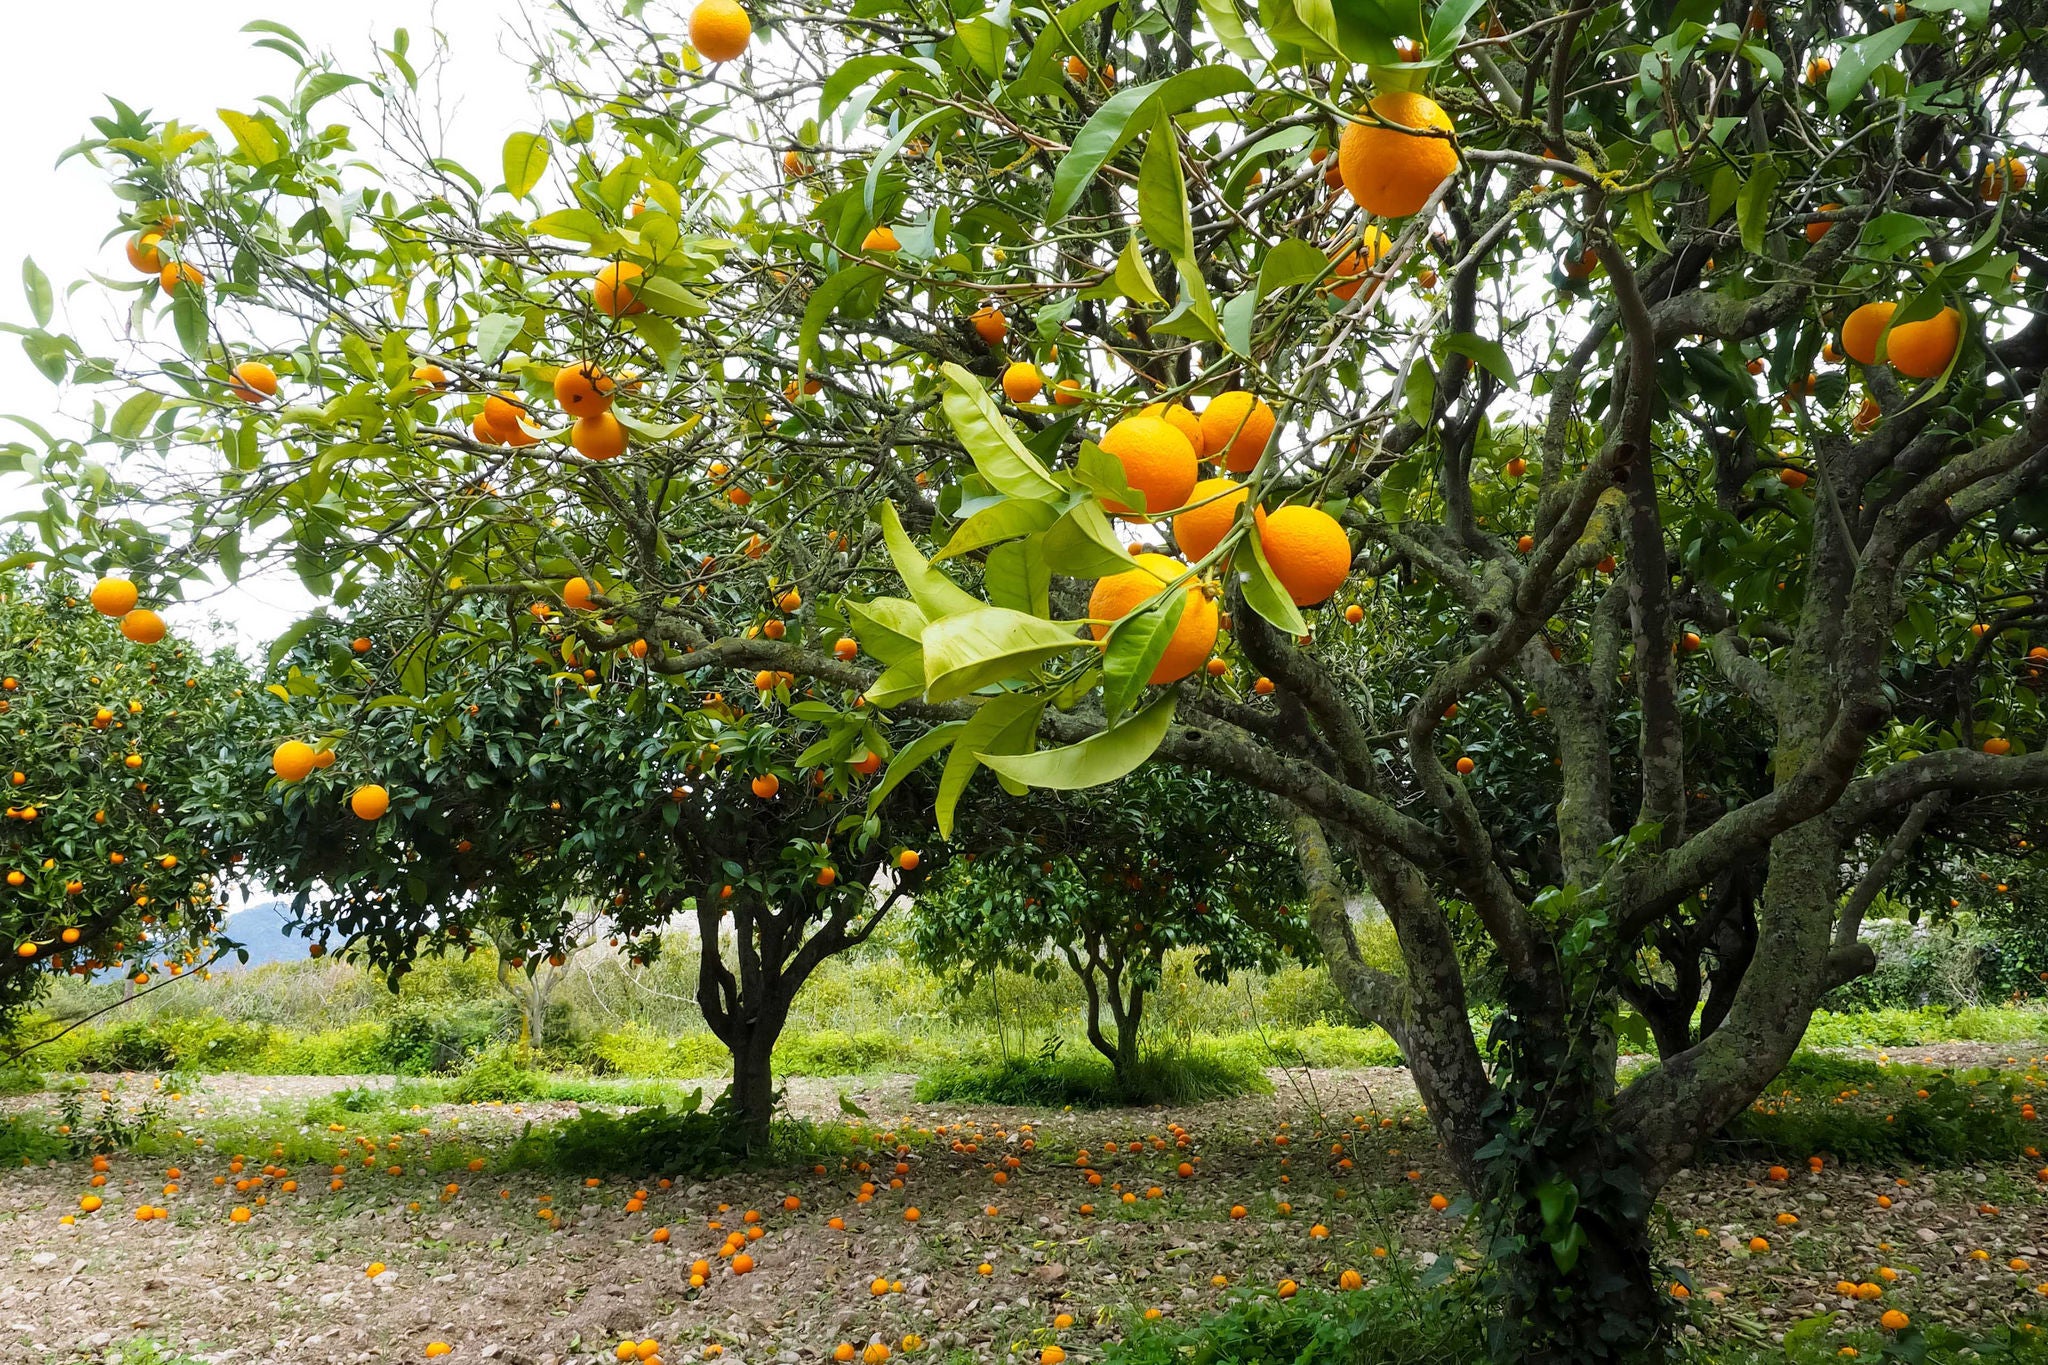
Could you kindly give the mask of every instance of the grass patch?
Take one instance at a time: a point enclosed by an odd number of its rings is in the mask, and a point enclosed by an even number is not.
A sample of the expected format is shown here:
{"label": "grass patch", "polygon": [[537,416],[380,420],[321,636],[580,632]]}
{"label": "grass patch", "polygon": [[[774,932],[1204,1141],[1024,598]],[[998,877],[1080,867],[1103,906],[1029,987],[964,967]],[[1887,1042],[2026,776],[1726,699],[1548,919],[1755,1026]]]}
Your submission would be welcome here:
{"label": "grass patch", "polygon": [[2048,1040],[2048,1011],[2033,1007],[1970,1007],[1958,1011],[1933,1006],[1916,1009],[1893,1008],[1849,1013],[1815,1012],[1801,1044],[1807,1048],[1900,1047],[1959,1041],[1970,1041],[1997,1044],[2024,1044]]}
{"label": "grass patch", "polygon": [[1844,1161],[1881,1166],[1906,1163],[1948,1166],[2014,1160],[2038,1137],[2038,1127],[2022,1118],[2023,1093],[2004,1074],[1982,1071],[1954,1072],[1800,1052],[1751,1108],[1732,1121],[1717,1140],[1716,1149],[1731,1156],[1771,1155],[1788,1159],[1828,1153]]}
{"label": "grass patch", "polygon": [[1135,1104],[1185,1104],[1271,1091],[1260,1065],[1234,1050],[1198,1047],[1146,1055],[1131,1066],[1121,1085],[1107,1061],[1095,1056],[1067,1058],[1045,1056],[956,1063],[940,1067],[919,1080],[914,1096],[921,1103],[945,1102],[1057,1107],[1068,1105],[1096,1108]]}

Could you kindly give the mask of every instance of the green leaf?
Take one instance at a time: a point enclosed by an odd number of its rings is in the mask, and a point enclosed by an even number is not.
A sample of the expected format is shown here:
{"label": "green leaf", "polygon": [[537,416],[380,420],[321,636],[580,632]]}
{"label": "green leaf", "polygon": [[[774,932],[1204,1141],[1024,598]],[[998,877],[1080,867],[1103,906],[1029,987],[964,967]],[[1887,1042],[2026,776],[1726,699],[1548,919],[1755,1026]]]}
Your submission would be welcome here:
{"label": "green leaf", "polygon": [[1630,197],[1629,206],[1631,221],[1641,239],[1660,254],[1669,254],[1669,250],[1656,224],[1655,205],[1650,192],[1646,190]]}
{"label": "green leaf", "polygon": [[980,754],[981,761],[999,774],[1031,787],[1054,790],[1078,790],[1114,781],[1134,771],[1156,751],[1172,721],[1178,693],[1171,692],[1122,723],[1072,745],[1020,755]]}
{"label": "green leaf", "polygon": [[473,333],[477,360],[482,364],[489,365],[499,359],[522,330],[524,323],[522,318],[505,313],[491,313],[478,320]]}
{"label": "green leaf", "polygon": [[1307,633],[1307,626],[1298,609],[1273,573],[1264,556],[1254,522],[1254,530],[1243,542],[1250,552],[1236,562],[1241,574],[1241,592],[1247,604],[1269,623],[1292,639]]}
{"label": "green leaf", "polygon": [[942,837],[951,837],[957,804],[978,765],[979,752],[1019,753],[1028,752],[1044,704],[1042,699],[1028,695],[1007,695],[988,699],[962,727],[941,776],[935,806],[936,821]]}
{"label": "green leaf", "polygon": [[1890,25],[1847,45],[1836,59],[1827,84],[1827,104],[1831,114],[1840,114],[1859,94],[1876,68],[1890,61],[1913,35],[1919,23],[1910,21]]}
{"label": "green leaf", "polygon": [[1049,615],[1049,591],[1051,571],[1044,550],[1044,535],[1036,534],[996,546],[984,557],[983,584],[991,604],[1043,617]]}
{"label": "green leaf", "polygon": [[957,526],[945,546],[933,557],[934,562],[1046,530],[1060,516],[1057,507],[1047,502],[1025,499],[1010,498],[975,513]]}
{"label": "green leaf", "polygon": [[1461,39],[1471,19],[1485,4],[1487,0],[1443,0],[1431,17],[1427,37],[1427,53],[1433,55],[1446,55]]}
{"label": "green leaf", "polygon": [[1116,457],[1110,455],[1092,440],[1084,439],[1081,444],[1079,455],[1071,476],[1074,482],[1104,502],[1130,507],[1138,506],[1139,496],[1128,484],[1123,465]]}
{"label": "green leaf", "polygon": [[818,338],[823,325],[844,298],[858,288],[883,277],[884,273],[879,267],[865,264],[857,264],[831,274],[815,288],[806,303],[799,338],[798,359],[800,371],[807,375],[817,360]]}
{"label": "green leaf", "polygon": [[[1088,499],[1076,503],[1044,534],[1044,558],[1052,570],[1065,577],[1094,579],[1131,570],[1135,566],[1122,539],[1118,537],[1098,502]],[[1128,505],[1132,498],[1117,499]]]}
{"label": "green leaf", "polygon": [[1119,256],[1114,274],[1114,284],[1118,294],[1137,306],[1148,307],[1162,306],[1165,302],[1139,248],[1137,234],[1133,232]]}
{"label": "green leaf", "polygon": [[1158,601],[1116,625],[1107,637],[1103,667],[1103,705],[1106,718],[1113,724],[1141,694],[1165,652],[1187,606],[1188,591],[1184,585],[1163,594]]}
{"label": "green leaf", "polygon": [[1251,351],[1251,336],[1259,301],[1255,290],[1245,290],[1227,299],[1220,313],[1220,321],[1225,345],[1234,353],[1248,356]]}
{"label": "green leaf", "polygon": [[1880,260],[1891,259],[1915,247],[1933,231],[1932,224],[1924,218],[1899,212],[1887,212],[1865,221],[1858,244],[1863,255]]}
{"label": "green leaf", "polygon": [[952,115],[954,111],[946,106],[927,112],[898,130],[870,160],[864,181],[862,204],[867,215],[871,219],[875,216],[878,184],[883,173],[895,165],[904,146],[923,129],[935,122],[939,118]]}
{"label": "green leaf", "polygon": [[1469,333],[1455,333],[1444,338],[1441,344],[1443,352],[1462,354],[1494,375],[1509,389],[1518,388],[1517,379],[1510,361],[1500,343]]}
{"label": "green leaf", "polygon": [[822,124],[828,121],[835,110],[852,93],[874,77],[885,72],[923,69],[916,60],[906,56],[888,53],[859,55],[834,67],[822,84],[817,119]]}
{"label": "green leaf", "polygon": [[1160,83],[1156,82],[1123,87],[1100,105],[1076,137],[1056,169],[1044,221],[1051,224],[1068,215],[1103,164],[1129,141],[1142,125],[1138,118]]}
{"label": "green leaf", "polygon": [[862,648],[889,667],[922,654],[921,637],[928,618],[913,601],[884,597],[847,605],[851,626]]}
{"label": "green leaf", "polygon": [[253,165],[262,166],[278,159],[279,150],[275,137],[258,119],[230,109],[220,108],[216,113],[232,134],[239,150]]}
{"label": "green leaf", "polygon": [[862,694],[868,704],[877,708],[885,709],[921,695],[924,685],[922,656],[891,665]]}
{"label": "green leaf", "polygon": [[1329,261],[1325,253],[1303,239],[1288,237],[1268,251],[1259,271],[1257,293],[1260,298],[1268,297],[1279,290],[1319,279],[1329,267]]}
{"label": "green leaf", "polygon": [[1744,183],[1737,197],[1738,222],[1744,250],[1751,255],[1761,255],[1764,250],[1765,234],[1783,171],[1774,160],[1763,160]]}
{"label": "green leaf", "polygon": [[1233,0],[1199,0],[1200,8],[1211,30],[1226,50],[1243,60],[1252,61],[1261,59],[1262,55],[1256,43],[1252,41]]}
{"label": "green leaf", "polygon": [[982,605],[975,610],[932,620],[923,634],[927,699],[935,703],[964,697],[989,684],[1019,677],[1056,655],[1095,646],[1074,634],[1072,627],[1009,608]]}
{"label": "green leaf", "polygon": [[25,294],[32,314],[38,327],[47,327],[53,314],[53,292],[48,278],[31,258],[25,257],[22,266],[22,275]]}
{"label": "green leaf", "polygon": [[1027,90],[1036,83],[1046,82],[1065,57],[1076,53],[1084,36],[1084,26],[1101,11],[1117,0],[1077,0],[1053,16],[1043,29],[1016,81],[1012,82],[1010,89],[1013,93]]}
{"label": "green leaf", "polygon": [[948,361],[940,371],[946,387],[941,404],[950,425],[979,472],[992,488],[1013,498],[1041,501],[1057,500],[1064,492],[1044,465],[1024,447],[1008,420],[995,404],[979,379],[957,364]]}
{"label": "green leaf", "polygon": [[977,70],[992,81],[1002,75],[1005,54],[1012,31],[1008,26],[1000,25],[984,16],[955,21],[955,36],[961,50]]}
{"label": "green leaf", "polygon": [[545,135],[522,131],[510,134],[503,146],[502,161],[506,191],[516,198],[524,198],[536,186],[548,167],[550,156],[550,145]]}
{"label": "green leaf", "polygon": [[156,413],[162,402],[161,396],[147,389],[135,393],[125,400],[116,411],[109,425],[109,433],[119,440],[132,440],[140,436]]}
{"label": "green leaf", "polygon": [[204,290],[187,287],[179,290],[172,299],[172,313],[175,331],[181,347],[188,356],[198,360],[206,355],[209,343]]}
{"label": "green leaf", "polygon": [[1172,117],[1161,108],[1155,111],[1138,177],[1138,206],[1140,225],[1147,239],[1177,260],[1190,254],[1193,239],[1191,217],[1185,191],[1179,147]]}
{"label": "green leaf", "polygon": [[536,218],[529,226],[530,231],[537,234],[594,245],[614,235],[611,229],[592,211],[582,208],[570,208],[549,213]]}
{"label": "green leaf", "polygon": [[876,511],[893,562],[908,591],[927,617],[934,622],[949,616],[974,613],[986,609],[985,604],[953,583],[946,575],[935,569],[910,540],[892,503],[883,502]]}
{"label": "green leaf", "polygon": [[966,721],[954,721],[941,724],[923,733],[893,756],[881,781],[869,797],[867,808],[871,813],[878,809],[884,799],[919,767],[954,741],[967,726]]}

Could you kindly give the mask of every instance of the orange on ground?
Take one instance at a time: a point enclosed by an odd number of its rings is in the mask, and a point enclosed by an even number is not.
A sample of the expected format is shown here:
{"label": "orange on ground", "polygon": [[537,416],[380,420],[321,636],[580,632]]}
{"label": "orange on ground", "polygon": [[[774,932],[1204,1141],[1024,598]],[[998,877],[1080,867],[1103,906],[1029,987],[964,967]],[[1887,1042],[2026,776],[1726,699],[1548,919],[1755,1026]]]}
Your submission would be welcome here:
{"label": "orange on ground", "polygon": [[1107,500],[1104,505],[1106,510],[1135,520],[1147,512],[1157,515],[1181,507],[1187,502],[1198,477],[1198,462],[1194,448],[1183,433],[1164,420],[1138,415],[1114,424],[1099,441],[1102,450],[1120,460],[1127,485],[1145,500],[1142,509]]}
{"label": "orange on ground", "polygon": [[[1157,595],[1188,572],[1185,565],[1165,555],[1145,554],[1136,557],[1138,568],[1098,580],[1090,596],[1088,612],[1096,623],[1089,628],[1096,639],[1106,638],[1112,623]],[[1216,605],[1191,578],[1184,589],[1186,596],[1181,617],[1164,652],[1148,680],[1153,686],[1175,682],[1202,666],[1215,645],[1220,616]]]}
{"label": "orange on ground", "polygon": [[1449,138],[1419,135],[1424,132],[1452,133],[1452,120],[1432,99],[1412,91],[1389,91],[1370,101],[1369,110],[1381,123],[1348,123],[1340,138],[1338,157],[1344,187],[1366,212],[1386,218],[1406,217],[1419,211],[1442,182],[1459,170],[1458,156]]}

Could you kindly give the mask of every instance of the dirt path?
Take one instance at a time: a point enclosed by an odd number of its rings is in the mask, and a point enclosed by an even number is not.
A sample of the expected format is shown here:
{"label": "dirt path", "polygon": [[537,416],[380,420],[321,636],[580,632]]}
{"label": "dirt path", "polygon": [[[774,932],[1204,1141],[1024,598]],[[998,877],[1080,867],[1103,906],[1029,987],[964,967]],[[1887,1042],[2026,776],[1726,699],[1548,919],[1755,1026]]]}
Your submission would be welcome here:
{"label": "dirt path", "polygon": [[[790,1083],[793,1111],[838,1124],[842,1092],[905,1141],[903,1189],[889,1187],[900,1154],[888,1145],[801,1174],[745,1174],[648,1190],[641,1211],[627,1211],[635,1186],[494,1170],[491,1160],[527,1121],[574,1112],[574,1105],[443,1106],[411,1113],[397,1149],[298,1121],[306,1103],[375,1078],[208,1077],[166,1105],[182,1138],[164,1155],[118,1157],[95,1192],[85,1162],[60,1162],[6,1173],[0,1220],[0,1359],[71,1365],[145,1336],[209,1363],[422,1361],[428,1342],[452,1342],[451,1364],[576,1365],[608,1359],[620,1338],[657,1338],[670,1365],[716,1347],[739,1365],[828,1361],[836,1344],[921,1337],[931,1359],[1009,1360],[1057,1340],[1080,1363],[1146,1310],[1192,1323],[1241,1292],[1268,1292],[1281,1277],[1328,1285],[1347,1267],[1379,1279],[1450,1254],[1467,1270],[1473,1259],[1460,1207],[1434,1214],[1428,1196],[1454,1193],[1403,1071],[1276,1073],[1274,1094],[1173,1110],[1068,1111],[914,1104],[909,1076]],[[2048,1275],[2048,1204],[2029,1164],[1942,1172],[1826,1168],[1773,1184],[1760,1169],[1722,1165],[1688,1175],[1666,1192],[1672,1260],[1689,1268],[1700,1310],[1779,1327],[1827,1308],[1864,1327],[1885,1307],[1975,1321],[2040,1308]],[[733,1276],[715,1254],[748,1209],[762,1213],[752,1274]],[[1845,1304],[1832,1290],[1837,1279],[1876,1280],[1881,1265],[1899,1274],[1882,1304]],[[2028,1053],[1948,1047],[1928,1060],[2038,1064]],[[307,1155],[243,1191],[277,1155],[264,1142]],[[116,1103],[141,1101],[149,1083],[131,1078]],[[697,1258],[713,1265],[702,1291],[687,1284]],[[65,1226],[87,1192],[105,1206]],[[142,1204],[166,1206],[169,1217],[136,1221]],[[1896,1062],[1929,1050],[1892,1049]]]}

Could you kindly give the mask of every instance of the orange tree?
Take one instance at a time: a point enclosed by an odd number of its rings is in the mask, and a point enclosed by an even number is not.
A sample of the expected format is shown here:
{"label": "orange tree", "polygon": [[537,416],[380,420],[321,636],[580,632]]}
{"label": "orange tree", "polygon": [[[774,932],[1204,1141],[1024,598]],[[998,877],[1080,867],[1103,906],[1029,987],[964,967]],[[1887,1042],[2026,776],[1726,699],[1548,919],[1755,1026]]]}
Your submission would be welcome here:
{"label": "orange tree", "polygon": [[210,656],[153,625],[126,579],[83,585],[0,570],[0,783],[4,783],[4,820],[0,820],[0,934],[8,948],[0,969],[0,1026],[31,1004],[52,974],[120,974],[141,988],[169,980],[228,951],[217,888],[233,869],[208,836],[212,821],[203,796],[232,746],[248,672],[231,652]]}
{"label": "orange tree", "polygon": [[[416,51],[396,37],[365,77],[342,72],[273,23],[262,40],[301,63],[288,93],[196,125],[113,110],[78,149],[115,175],[139,322],[133,351],[104,357],[50,328],[49,287],[30,271],[29,353],[54,379],[106,386],[93,439],[24,446],[49,486],[37,526],[60,561],[98,553],[127,505],[151,502],[149,567],[164,576],[273,559],[344,603],[400,568],[424,584],[407,639],[432,642],[462,603],[548,596],[574,574],[598,608],[574,627],[593,652],[646,639],[648,673],[729,688],[762,669],[815,680],[821,706],[921,727],[888,776],[934,762],[940,827],[978,766],[1015,788],[1101,786],[1152,760],[1223,774],[1289,800],[1315,924],[1353,1003],[1400,1041],[1451,1161],[1483,1212],[1502,1354],[1572,1362],[1626,1355],[1669,1324],[1647,1230],[1655,1195],[1787,1060],[1826,989],[1867,969],[1853,885],[1924,835],[1926,802],[2035,792],[2048,777],[2035,700],[2014,669],[2034,638],[2048,441],[2039,200],[2024,118],[2047,51],[2036,4],[1545,6],[1514,0],[1287,0],[986,6],[970,0],[706,7],[681,34],[565,0],[532,72],[551,114],[480,170],[434,156]],[[1738,870],[1746,936],[1695,950],[1725,980],[1724,1008],[1624,1086],[1614,1068],[1621,1009]],[[1485,786],[1453,710],[1486,701],[1531,721],[1523,782]],[[1351,958],[1334,917],[1354,876],[1384,904],[1402,948],[1399,974]],[[1470,924],[1506,1007],[1483,1050],[1469,1034],[1458,930]],[[1718,708],[1740,716],[1762,751],[1709,787]],[[400,694],[426,696],[439,655],[423,645],[396,670]],[[377,101],[380,147],[332,117],[357,96]],[[1385,658],[1429,660],[1421,687],[1384,675]]]}
{"label": "orange tree", "polygon": [[1295,857],[1287,827],[1266,796],[1207,774],[1160,767],[1141,771],[1107,792],[1022,804],[980,828],[972,849],[951,860],[919,897],[910,923],[918,954],[934,966],[964,970],[967,981],[1000,967],[1051,981],[1063,961],[1083,985],[1088,1042],[1110,1062],[1120,1085],[1131,1086],[1148,994],[1158,989],[1167,952],[1189,949],[1197,976],[1218,983],[1237,971],[1272,971],[1285,956],[1311,957],[1313,944],[1299,900]]}
{"label": "orange tree", "polygon": [[[294,893],[293,916],[317,956],[332,943],[401,977],[419,952],[490,945],[540,1044],[548,990],[570,955],[602,936],[643,964],[679,935],[700,953],[698,998],[708,1025],[733,1053],[730,1109],[754,1138],[765,1135],[773,1109],[772,1054],[798,990],[825,958],[863,943],[919,880],[927,852],[902,840],[929,832],[928,790],[900,792],[886,812],[907,817],[909,829],[889,828],[857,799],[878,785],[884,741],[863,721],[806,699],[773,673],[753,695],[708,696],[645,688],[645,666],[630,647],[597,656],[545,608],[448,615],[431,660],[421,661],[391,630],[398,611],[308,622],[280,645],[262,723],[268,742],[216,781],[222,843],[247,853],[249,876]],[[391,690],[401,670],[425,666],[436,685],[424,698]]]}

